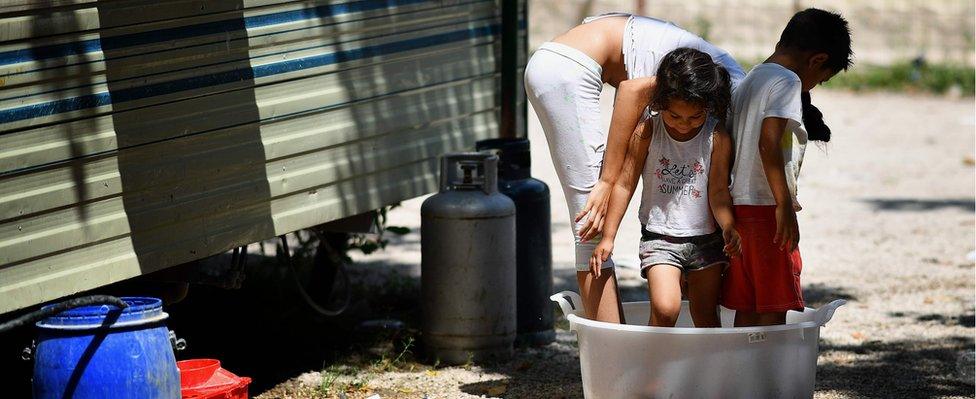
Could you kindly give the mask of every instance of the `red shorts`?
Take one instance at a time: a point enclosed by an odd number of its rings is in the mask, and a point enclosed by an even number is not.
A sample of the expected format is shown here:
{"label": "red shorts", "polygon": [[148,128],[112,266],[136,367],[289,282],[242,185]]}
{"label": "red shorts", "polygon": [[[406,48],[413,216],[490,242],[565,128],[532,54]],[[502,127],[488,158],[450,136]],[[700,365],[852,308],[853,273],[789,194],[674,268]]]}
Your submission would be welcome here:
{"label": "red shorts", "polygon": [[792,252],[781,251],[778,244],[772,243],[777,230],[775,211],[776,206],[758,206],[740,205],[733,207],[737,232],[741,238],[741,255],[730,259],[730,264],[723,282],[722,305],[729,309],[761,313],[774,312],[784,312],[790,310],[802,310],[804,306],[800,284],[800,277],[802,265],[799,249]]}

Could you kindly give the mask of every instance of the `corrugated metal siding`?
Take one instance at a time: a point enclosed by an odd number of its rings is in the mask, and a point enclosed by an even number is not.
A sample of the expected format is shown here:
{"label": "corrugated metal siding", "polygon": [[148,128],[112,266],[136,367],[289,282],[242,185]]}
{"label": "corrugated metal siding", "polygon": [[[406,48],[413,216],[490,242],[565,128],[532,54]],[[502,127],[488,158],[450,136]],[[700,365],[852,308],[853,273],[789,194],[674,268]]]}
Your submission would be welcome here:
{"label": "corrugated metal siding", "polygon": [[271,0],[171,1],[132,0],[93,3],[92,1],[19,1],[0,6],[0,189],[0,313],[214,254],[237,246],[366,211],[436,190],[436,157],[445,152],[472,148],[474,140],[497,136],[499,107],[500,1],[275,1]]}

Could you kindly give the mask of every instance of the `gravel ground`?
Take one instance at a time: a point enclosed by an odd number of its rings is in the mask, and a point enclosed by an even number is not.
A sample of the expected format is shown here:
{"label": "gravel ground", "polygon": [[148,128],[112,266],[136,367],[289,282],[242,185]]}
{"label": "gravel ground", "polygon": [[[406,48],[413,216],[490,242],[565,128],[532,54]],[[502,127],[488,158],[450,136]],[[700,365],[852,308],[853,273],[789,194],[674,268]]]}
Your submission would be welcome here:
{"label": "gravel ground", "polygon": [[[888,94],[861,94],[825,91],[813,95],[835,133],[830,146],[808,148],[798,197],[805,209],[799,213],[804,259],[803,288],[810,307],[841,297],[850,301],[822,331],[816,398],[874,397],[973,397],[974,297],[974,260],[968,257],[976,247],[973,155],[975,118],[973,98],[955,99]],[[461,367],[436,367],[414,362],[416,348],[402,343],[415,335],[415,317],[406,314],[407,332],[371,351],[351,350],[318,370],[313,369],[258,393],[258,398],[368,397],[377,393],[381,398],[469,398],[473,397],[574,398],[582,396],[575,336],[560,321],[556,343],[545,347],[519,350],[513,360],[501,364]],[[406,295],[416,295],[420,259],[419,236],[419,209],[422,199],[415,199],[390,212],[390,224],[411,227],[412,233],[394,238],[386,251],[368,256],[355,256],[357,281],[378,291],[393,289]],[[567,213],[537,121],[530,109],[530,137],[533,141],[533,174],[552,186],[554,276],[557,290],[575,289]],[[620,235],[615,256],[624,267],[636,265],[637,223],[627,223]],[[633,269],[620,268],[619,275],[624,300],[645,300],[644,282]],[[612,91],[604,95],[604,108],[608,116]],[[636,200],[626,218],[635,220]],[[403,315],[395,312],[372,312],[376,315]]]}

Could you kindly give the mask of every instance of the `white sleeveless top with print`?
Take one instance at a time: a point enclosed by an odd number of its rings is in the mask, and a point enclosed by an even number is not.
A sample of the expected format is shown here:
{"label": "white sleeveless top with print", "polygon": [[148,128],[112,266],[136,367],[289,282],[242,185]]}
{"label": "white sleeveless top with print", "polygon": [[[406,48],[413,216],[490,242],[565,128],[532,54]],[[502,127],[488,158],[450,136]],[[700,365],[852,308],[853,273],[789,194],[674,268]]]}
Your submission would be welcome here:
{"label": "white sleeveless top with print", "polygon": [[650,117],[653,128],[653,134],[649,146],[649,150],[642,175],[643,187],[639,213],[640,223],[650,232],[677,237],[684,237],[711,234],[717,230],[708,201],[708,174],[712,149],[712,134],[717,123],[716,118],[708,117],[697,135],[688,141],[680,142],[673,139],[667,132],[662,118],[658,114]]}

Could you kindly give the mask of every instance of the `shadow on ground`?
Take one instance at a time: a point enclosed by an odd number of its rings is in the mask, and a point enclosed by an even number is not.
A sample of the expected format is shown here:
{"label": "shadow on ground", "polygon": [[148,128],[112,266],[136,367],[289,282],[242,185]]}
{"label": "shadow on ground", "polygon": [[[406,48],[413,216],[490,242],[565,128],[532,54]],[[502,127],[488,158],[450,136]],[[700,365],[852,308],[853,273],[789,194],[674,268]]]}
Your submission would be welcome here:
{"label": "shadow on ground", "polygon": [[832,301],[839,299],[850,301],[855,301],[858,299],[850,293],[847,288],[841,287],[834,287],[819,283],[814,283],[802,288],[803,297],[806,307],[818,308]]}
{"label": "shadow on ground", "polygon": [[461,385],[460,390],[468,394],[483,397],[521,398],[528,399],[574,399],[583,397],[580,370],[577,358],[564,356],[564,361],[555,362],[551,360],[541,359],[523,359],[527,356],[522,355],[515,361],[493,367],[484,367],[488,370],[505,373],[506,377],[501,379]]}
{"label": "shadow on ground", "polygon": [[836,344],[824,341],[821,345],[821,356],[818,367],[817,388],[819,392],[830,391],[855,397],[876,398],[908,397],[915,398],[929,398],[953,396],[970,396],[974,393],[972,353],[974,342],[972,337],[955,336],[943,339],[908,340],[888,342],[872,341],[854,345]]}
{"label": "shadow on ground", "polygon": [[972,199],[909,199],[905,198],[899,199],[879,199],[878,198],[861,200],[873,207],[875,211],[904,211],[908,212],[929,211],[939,210],[949,208],[956,208],[963,211],[973,212],[976,211],[976,200]]}
{"label": "shadow on ground", "polygon": [[576,278],[576,271],[568,269],[558,269],[553,271],[553,291],[556,292],[567,291],[565,290],[579,292],[578,285]]}
{"label": "shadow on ground", "polygon": [[944,314],[932,313],[906,312],[898,311],[888,313],[889,317],[902,318],[910,318],[919,323],[936,323],[948,326],[959,326],[968,328],[972,328],[976,327],[976,316],[972,313],[965,313],[954,316],[949,316]]}
{"label": "shadow on ground", "polygon": [[395,318],[411,326],[418,323],[419,280],[399,276],[396,270],[406,268],[402,265],[392,265],[377,279],[375,270],[355,264],[348,267],[353,282],[351,300],[348,310],[340,316],[326,317],[318,314],[300,298],[290,275],[291,271],[274,258],[251,254],[248,264],[247,277],[241,290],[227,290],[206,286],[192,286],[185,300],[169,307],[170,319],[167,326],[188,342],[187,349],[177,354],[178,359],[201,358],[221,359],[223,367],[233,372],[253,379],[250,391],[252,397],[306,372],[323,370],[340,359],[346,359],[352,354],[365,353],[376,346],[378,341],[398,341],[396,337],[387,336],[385,331],[363,331],[360,324],[366,320]]}

